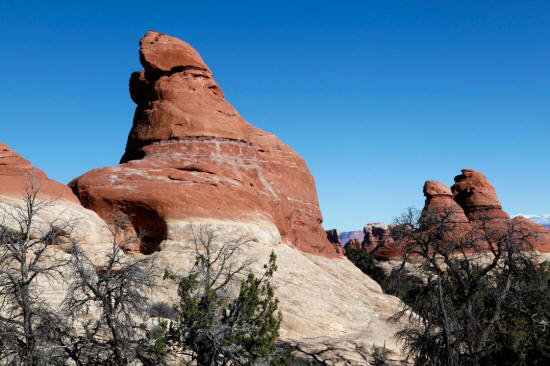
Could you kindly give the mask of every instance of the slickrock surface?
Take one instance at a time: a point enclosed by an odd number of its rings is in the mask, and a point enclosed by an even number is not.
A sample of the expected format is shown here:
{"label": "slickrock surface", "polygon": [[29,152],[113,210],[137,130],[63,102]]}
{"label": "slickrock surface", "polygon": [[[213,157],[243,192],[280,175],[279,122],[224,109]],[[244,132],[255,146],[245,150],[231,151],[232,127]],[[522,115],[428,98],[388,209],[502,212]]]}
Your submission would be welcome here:
{"label": "slickrock surface", "polygon": [[17,228],[16,222],[10,217],[9,213],[14,213],[16,209],[25,209],[25,203],[22,196],[29,185],[31,178],[34,182],[34,186],[39,189],[37,199],[42,202],[51,200],[51,204],[45,205],[37,214],[35,221],[36,225],[32,228],[31,235],[36,235],[50,224],[65,225],[68,221],[72,222],[72,234],[74,238],[79,238],[81,242],[88,244],[110,242],[111,235],[106,224],[96,213],[81,206],[78,199],[67,186],[48,178],[44,172],[36,168],[28,161],[4,144],[0,142],[0,221],[9,227]]}
{"label": "slickrock surface", "polygon": [[329,242],[321,225],[322,217],[319,207],[314,180],[302,158],[275,136],[248,124],[225,98],[210,70],[198,54],[189,44],[164,34],[149,31],[140,42],[140,60],[145,70],[133,73],[130,79],[130,93],[137,106],[125,153],[120,164],[114,167],[95,169],[72,181],[70,185],[82,204],[105,218],[114,212],[128,215],[136,232],[143,237],[141,245],[131,249],[148,253],[155,252],[163,240],[178,240],[178,228],[183,220],[228,219],[245,226],[259,228],[305,252],[332,258],[342,256],[341,251]]}
{"label": "slickrock surface", "polygon": [[[270,252],[273,250],[277,257],[277,270],[274,277],[273,283],[283,317],[281,332],[282,340],[291,342],[312,353],[332,348],[318,355],[320,359],[334,361],[329,365],[365,365],[355,348],[370,349],[373,344],[386,347],[393,352],[390,358],[399,360],[403,358],[400,347],[393,336],[397,329],[405,324],[395,324],[387,320],[400,309],[399,299],[383,293],[379,285],[344,258],[328,258],[303,252],[291,246],[273,242],[264,241],[260,244],[254,243],[244,250],[245,257],[254,259],[252,270],[259,274],[264,272],[263,264],[267,263]],[[182,226],[181,241],[164,241],[161,245],[161,250],[152,254],[156,259],[162,268],[167,267],[179,273],[185,273],[193,264],[194,258],[189,241],[190,226]],[[222,240],[233,235],[249,235],[254,238],[256,233],[243,228],[235,229],[235,223],[219,221],[216,226],[218,237]],[[170,289],[157,300],[171,302],[176,301],[177,292],[175,288]],[[202,224],[213,224],[209,219],[202,222],[193,222],[196,232],[200,231],[196,227]],[[170,281],[164,281],[170,286]]]}

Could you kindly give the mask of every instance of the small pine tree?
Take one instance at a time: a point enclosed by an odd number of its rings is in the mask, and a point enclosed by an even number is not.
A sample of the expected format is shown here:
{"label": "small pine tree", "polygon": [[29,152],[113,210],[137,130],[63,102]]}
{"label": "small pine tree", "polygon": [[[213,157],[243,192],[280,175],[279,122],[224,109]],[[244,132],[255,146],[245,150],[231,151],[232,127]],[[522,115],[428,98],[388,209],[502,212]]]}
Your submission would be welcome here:
{"label": "small pine tree", "polygon": [[251,272],[241,281],[238,295],[232,297],[230,285],[246,270],[245,264],[236,265],[234,256],[245,243],[240,239],[223,244],[215,251],[213,243],[215,236],[212,228],[201,227],[200,232],[195,238],[196,260],[195,265],[188,275],[180,278],[170,272],[165,272],[167,277],[178,281],[178,289],[179,303],[174,306],[176,321],[164,324],[164,334],[157,339],[157,350],[166,349],[166,345],[172,345],[185,352],[200,366],[210,366],[222,364],[241,365],[254,365],[260,361],[275,365],[285,365],[290,356],[290,351],[279,349],[276,344],[282,315],[278,311],[278,302],[270,281],[277,268],[275,253],[271,253],[268,264],[264,265],[265,272],[259,279]]}

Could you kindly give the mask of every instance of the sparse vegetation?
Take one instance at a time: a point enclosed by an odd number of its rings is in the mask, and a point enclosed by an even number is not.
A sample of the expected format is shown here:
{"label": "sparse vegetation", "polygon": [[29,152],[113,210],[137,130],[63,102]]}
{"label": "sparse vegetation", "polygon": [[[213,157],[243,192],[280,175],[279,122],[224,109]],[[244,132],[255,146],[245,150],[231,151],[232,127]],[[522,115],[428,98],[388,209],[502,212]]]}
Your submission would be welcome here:
{"label": "sparse vegetation", "polygon": [[0,363],[8,365],[54,365],[64,361],[63,351],[56,347],[57,341],[65,331],[65,323],[63,317],[46,302],[38,286],[38,281],[61,281],[65,262],[52,255],[51,247],[58,244],[58,236],[63,232],[70,232],[71,224],[64,222],[43,223],[38,221],[38,214],[53,205],[54,201],[39,200],[40,183],[34,174],[27,177],[25,190],[22,196],[23,207],[3,208],[0,213]]}
{"label": "sparse vegetation", "polygon": [[125,234],[128,223],[124,217],[116,216],[111,219],[113,240],[109,252],[105,253],[104,259],[97,263],[90,259],[77,242],[73,243],[69,265],[70,277],[67,295],[64,301],[64,310],[71,320],[77,321],[83,329],[70,335],[70,343],[63,346],[69,357],[78,364],[89,365],[126,365],[139,360],[147,364],[156,356],[147,353],[148,347],[145,342],[147,327],[143,322],[149,313],[148,296],[155,287],[158,272],[151,257],[137,259],[125,254],[121,248],[136,239]]}
{"label": "sparse vegetation", "polygon": [[[192,241],[194,245],[195,265],[188,274],[182,277],[170,272],[166,272],[166,277],[178,282],[179,303],[175,304],[176,321],[164,324],[165,330],[164,337],[158,339],[158,343],[163,343],[177,349],[182,355],[186,355],[199,366],[230,365],[254,365],[260,362],[276,365],[285,365],[290,356],[290,350],[278,348],[276,342],[281,321],[281,314],[277,310],[278,301],[271,285],[271,280],[276,268],[276,256],[272,253],[261,277],[256,277],[248,268],[251,262],[236,255],[246,248],[247,240],[241,236],[231,240],[219,240],[216,231],[211,226],[201,226],[197,229],[191,227]],[[233,291],[238,283],[239,289],[235,296]],[[165,349],[164,345],[157,349]]]}
{"label": "sparse vegetation", "polygon": [[[393,286],[407,305],[396,317],[401,318],[406,316],[410,326],[396,334],[404,343],[410,357],[419,365],[546,365],[550,360],[549,314],[550,298],[548,264],[538,265],[531,246],[532,240],[530,233],[517,226],[513,222],[497,225],[482,221],[466,230],[448,222],[453,212],[434,215],[426,214],[422,215],[409,211],[400,221],[406,229],[406,250],[401,267],[392,276]],[[401,284],[406,280],[405,261],[411,256],[423,259],[420,273],[425,283],[403,292]]]}

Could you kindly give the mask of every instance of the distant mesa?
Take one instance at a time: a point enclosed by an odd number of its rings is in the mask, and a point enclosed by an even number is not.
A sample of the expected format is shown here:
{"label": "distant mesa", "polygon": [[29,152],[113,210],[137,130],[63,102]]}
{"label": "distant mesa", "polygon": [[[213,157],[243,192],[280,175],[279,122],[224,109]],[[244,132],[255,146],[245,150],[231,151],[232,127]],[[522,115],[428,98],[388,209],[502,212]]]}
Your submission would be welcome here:
{"label": "distant mesa", "polygon": [[321,225],[322,221],[314,180],[302,158],[274,135],[263,131],[246,122],[225,98],[211,71],[196,50],[187,43],[173,37],[150,30],[140,41],[140,60],[144,70],[135,72],[130,77],[130,96],[137,105],[125,152],[117,166],[95,169],[73,180],[69,185],[82,204],[106,218],[115,213],[126,215],[133,224],[133,230],[142,238],[140,245],[127,249],[148,253],[158,250],[161,241],[181,239],[181,227],[186,221],[200,222],[244,228],[272,242],[286,242],[305,252],[332,258],[341,256],[341,248],[330,243]]}

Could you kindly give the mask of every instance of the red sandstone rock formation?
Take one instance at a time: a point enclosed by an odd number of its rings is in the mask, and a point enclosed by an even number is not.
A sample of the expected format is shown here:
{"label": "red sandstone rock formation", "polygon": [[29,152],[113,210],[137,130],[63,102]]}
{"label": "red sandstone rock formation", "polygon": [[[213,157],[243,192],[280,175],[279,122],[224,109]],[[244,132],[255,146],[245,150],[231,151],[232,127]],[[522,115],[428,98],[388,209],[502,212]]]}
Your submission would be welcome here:
{"label": "red sandstone rock formation", "polygon": [[[423,190],[426,200],[422,214],[426,218],[430,215],[429,221],[438,216],[451,226],[453,235],[462,235],[472,230],[480,230],[484,227],[496,232],[510,230],[520,233],[529,241],[535,250],[546,253],[550,252],[550,234],[545,227],[523,217],[517,217],[511,220],[503,210],[493,187],[482,173],[469,169],[463,169],[462,174],[455,177],[455,184],[450,188],[441,182],[433,181],[426,181]],[[399,257],[403,252],[403,244],[391,236],[391,229],[382,224],[370,224],[365,227],[365,238],[361,246],[378,257],[389,258]]]}
{"label": "red sandstone rock formation", "polygon": [[348,241],[345,245],[346,248],[352,248],[357,249],[362,248],[361,243],[357,238],[352,238],[348,240]]}
{"label": "red sandstone rock formation", "polygon": [[[517,217],[511,220],[507,213],[503,210],[494,188],[483,174],[471,169],[463,169],[462,174],[455,177],[455,183],[449,192],[448,187],[439,182],[429,181],[425,182],[424,191],[427,200],[422,214],[444,212],[448,213],[452,209],[452,214],[446,218],[452,224],[457,233],[463,233],[472,228],[478,230],[484,226],[492,230],[511,230],[525,233],[534,248],[541,252],[550,252],[550,235],[545,228],[524,217]],[[450,199],[451,190],[454,201]]]}
{"label": "red sandstone rock formation", "polygon": [[382,223],[372,223],[366,225],[363,230],[365,235],[361,245],[364,249],[378,257],[385,258],[391,258],[400,257],[403,253],[403,247],[399,241],[392,236],[392,225],[388,226]]}
{"label": "red sandstone rock formation", "polygon": [[364,234],[364,239],[362,245],[366,250],[371,251],[375,250],[381,246],[388,243],[392,240],[388,226],[382,223],[370,223],[365,226],[363,230]]}
{"label": "red sandstone rock formation", "polygon": [[530,237],[532,237],[531,242],[535,249],[542,253],[550,253],[550,233],[547,228],[528,219],[521,216],[518,216],[509,221],[514,225],[519,226],[519,228],[524,230],[529,233]]}
{"label": "red sandstone rock formation", "polygon": [[462,174],[455,177],[455,183],[451,188],[454,200],[463,208],[466,215],[470,220],[505,219],[511,218],[502,210],[500,202],[497,197],[494,188],[483,174],[471,169],[462,169]]}
{"label": "red sandstone rock formation", "polygon": [[69,187],[56,181],[50,180],[42,170],[36,168],[27,160],[22,157],[4,144],[0,142],[0,195],[19,199],[25,191],[25,185],[31,175],[34,175],[35,183],[40,186],[39,198],[46,199],[54,199],[80,205],[78,200]]}
{"label": "red sandstone rock formation", "polygon": [[453,199],[451,189],[441,182],[433,181],[426,181],[423,190],[424,195],[426,198],[423,214],[429,213],[432,215],[436,215],[450,223],[468,223],[469,221],[465,214],[463,209]]}
{"label": "red sandstone rock formation", "polygon": [[335,249],[339,254],[343,254],[344,253],[342,244],[340,240],[338,230],[336,229],[329,229],[331,230],[326,230],[327,239],[328,239]]}
{"label": "red sandstone rock formation", "polygon": [[[55,181],[48,178],[46,174],[4,144],[0,142],[0,212],[25,209],[25,203],[23,199],[26,189],[30,189],[30,178],[34,184],[34,189],[38,189],[37,199],[51,201],[38,211],[34,220],[34,225],[31,229],[31,236],[40,235],[41,231],[48,228],[50,224],[57,222],[62,225],[71,222],[71,229],[73,238],[77,239],[83,244],[93,245],[111,242],[111,234],[106,224],[93,212],[82,207],[78,199],[73,193],[68,186]],[[18,223],[9,217],[4,217],[3,224],[19,231]],[[60,236],[66,236],[70,233],[64,232]]]}
{"label": "red sandstone rock formation", "polygon": [[322,219],[313,178],[302,158],[275,136],[248,124],[227,101],[209,69],[196,51],[188,44],[170,36],[151,31],[140,40],[140,60],[145,70],[133,73],[130,79],[130,93],[137,106],[125,153],[120,164],[114,167],[95,169],[72,181],[70,185],[82,204],[106,218],[114,212],[128,215],[136,231],[143,238],[140,250],[150,252],[156,250],[160,241],[175,237],[176,226],[170,223],[188,220],[229,220],[253,225],[263,223],[275,225],[283,241],[290,243],[305,252],[331,257],[342,255],[328,240],[321,225]]}

